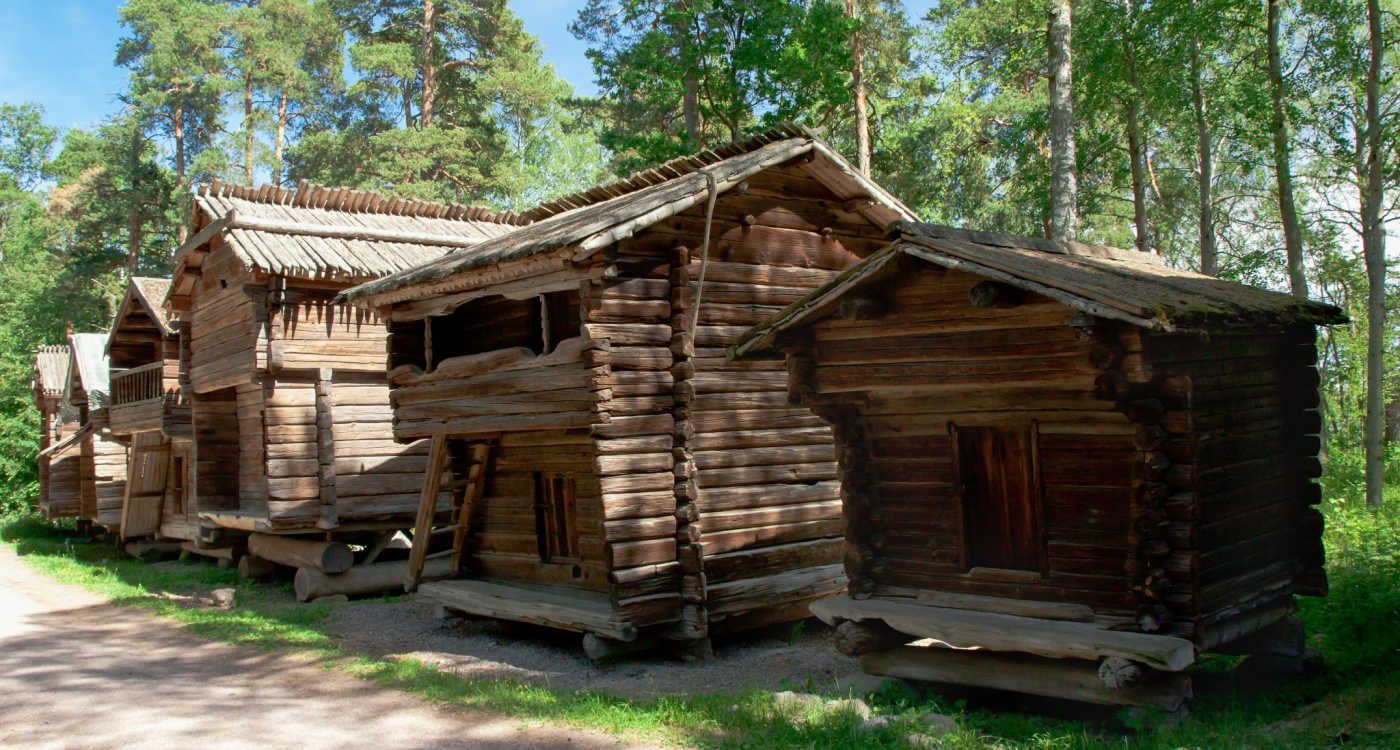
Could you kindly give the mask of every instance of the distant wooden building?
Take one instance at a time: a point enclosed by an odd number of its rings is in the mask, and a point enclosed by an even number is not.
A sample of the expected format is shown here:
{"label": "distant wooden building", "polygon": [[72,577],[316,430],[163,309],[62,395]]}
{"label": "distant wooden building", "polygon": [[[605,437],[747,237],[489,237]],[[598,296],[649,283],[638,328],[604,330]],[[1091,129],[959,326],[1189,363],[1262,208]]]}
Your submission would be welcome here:
{"label": "distant wooden building", "polygon": [[[849,595],[821,602],[813,612],[841,628],[844,644],[871,672],[944,683],[960,683],[1107,703],[1147,703],[1174,709],[1190,691],[1182,671],[1203,651],[1218,648],[1285,621],[1293,610],[1293,595],[1325,593],[1318,490],[1320,431],[1314,326],[1343,320],[1336,308],[1163,266],[1155,256],[1100,247],[901,223],[890,245],[745,336],[733,351],[740,356],[786,351],[791,400],[806,404],[835,428],[842,473]],[[902,646],[924,637],[952,648]]]}
{"label": "distant wooden building", "polygon": [[119,530],[125,483],[126,447],[116,440],[108,428],[109,374],[105,351],[106,333],[75,333],[68,338],[71,354],[64,396],[65,404],[76,413],[80,428],[75,434],[79,449],[80,509],[78,515],[114,532]]}
{"label": "distant wooden building", "polygon": [[110,431],[128,445],[127,482],[121,517],[121,535],[126,538],[155,536],[192,541],[197,537],[198,519],[189,489],[193,475],[191,411],[180,387],[180,337],[176,324],[167,317],[164,304],[171,280],[134,276],[129,282],[107,340],[110,388],[108,419]]}
{"label": "distant wooden building", "polygon": [[178,251],[167,303],[178,314],[194,439],[192,491],[202,521],[226,529],[283,533],[402,528],[411,525],[418,502],[427,444],[403,445],[393,442],[385,371],[384,326],[377,316],[331,301],[338,292],[352,285],[411,267],[513,229],[509,218],[478,208],[436,205],[349,190],[230,187],[215,183],[197,191],[188,239]]}
{"label": "distant wooden building", "polygon": [[65,407],[63,398],[69,371],[70,351],[68,345],[44,345],[36,351],[32,388],[35,407],[40,416],[41,431],[37,458],[40,487],[38,509],[45,518],[76,517],[81,511],[79,469],[81,461],[81,449],[74,435],[80,427],[75,410]]}
{"label": "distant wooden building", "polygon": [[[807,131],[789,126],[679,160],[527,211],[528,226],[443,259],[352,289],[345,296],[387,318],[395,436],[402,442],[432,437],[425,498],[441,485],[454,488],[453,565],[465,578],[422,585],[420,595],[465,612],[583,632],[594,654],[657,634],[703,646],[712,627],[737,628],[807,616],[809,602],[840,591],[840,504],[830,432],[818,419],[786,403],[781,359],[733,364],[723,354],[739,334],[881,246],[885,224],[912,214]],[[427,554],[432,505],[426,504],[415,537],[415,562]]]}

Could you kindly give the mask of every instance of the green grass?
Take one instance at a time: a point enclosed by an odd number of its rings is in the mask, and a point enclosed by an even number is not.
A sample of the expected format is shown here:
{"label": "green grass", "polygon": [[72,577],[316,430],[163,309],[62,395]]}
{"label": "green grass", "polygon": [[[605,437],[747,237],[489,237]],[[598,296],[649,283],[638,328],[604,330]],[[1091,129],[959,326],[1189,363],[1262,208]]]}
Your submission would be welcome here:
{"label": "green grass", "polygon": [[[560,690],[514,682],[464,678],[408,658],[373,658],[343,650],[327,630],[328,605],[294,605],[285,589],[238,583],[235,573],[206,564],[152,566],[123,556],[110,547],[76,541],[69,532],[30,518],[11,519],[0,526],[0,541],[11,545],[30,565],[59,580],[80,584],[122,605],[140,607],[175,620],[202,637],[259,649],[300,654],[329,668],[438,702],[526,719],[559,722],[639,739],[720,748],[899,748],[924,712],[935,711],[959,716],[959,732],[943,737],[940,747],[1171,750],[1178,748],[1312,748],[1332,746],[1400,748],[1400,578],[1400,507],[1393,505],[1380,515],[1339,502],[1327,507],[1331,595],[1324,599],[1303,599],[1300,613],[1327,667],[1317,675],[1256,690],[1227,691],[1198,696],[1187,719],[1171,729],[1128,728],[1123,721],[1078,722],[969,706],[919,694],[895,683],[869,700],[877,712],[895,718],[889,727],[871,734],[860,733],[853,715],[819,708],[799,716],[779,710],[770,694],[758,691],[628,700],[593,691]],[[186,607],[168,595],[228,586],[238,588],[237,606],[231,610]],[[378,606],[371,600],[348,606]]]}

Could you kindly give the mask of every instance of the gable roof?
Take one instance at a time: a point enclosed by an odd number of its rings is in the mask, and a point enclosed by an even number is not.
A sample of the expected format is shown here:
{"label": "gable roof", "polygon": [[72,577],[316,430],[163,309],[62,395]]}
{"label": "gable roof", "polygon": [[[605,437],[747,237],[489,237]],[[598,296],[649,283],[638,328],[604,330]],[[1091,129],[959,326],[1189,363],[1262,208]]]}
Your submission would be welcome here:
{"label": "gable roof", "polygon": [[508,232],[526,221],[517,215],[481,207],[443,204],[386,196],[369,191],[322,187],[303,183],[296,188],[233,186],[215,181],[196,190],[189,239],[176,251],[174,296],[188,295],[188,286],[181,277],[189,270],[199,267],[211,241],[220,235],[241,262],[250,268],[288,277],[341,280],[350,283],[372,279],[433,260],[444,254]]}
{"label": "gable roof", "polygon": [[[674,160],[631,176],[547,203],[524,214],[537,220],[515,231],[413,268],[349,289],[341,297],[367,305],[379,305],[455,291],[449,278],[483,267],[515,261],[556,250],[577,247],[576,260],[629,237],[662,220],[706,202],[712,184],[717,195],[733,188],[754,174],[805,155],[812,157],[801,166],[842,199],[856,202],[854,209],[882,226],[896,220],[915,218],[911,211],[872,180],[859,174],[849,163],[807,128],[783,125],[717,148]],[[432,283],[432,288],[415,294],[410,288]]]}
{"label": "gable roof", "polygon": [[64,390],[69,367],[70,351],[68,345],[42,345],[36,350],[34,372],[34,389],[39,397],[62,397]]}
{"label": "gable roof", "polygon": [[144,308],[163,333],[168,335],[174,332],[174,328],[164,307],[163,303],[172,281],[168,278],[142,277],[131,277],[129,284],[129,292],[135,292],[129,295],[134,297]]}
{"label": "gable roof", "polygon": [[978,275],[1045,296],[1092,316],[1127,322],[1153,331],[1170,332],[1201,326],[1218,326],[1301,323],[1332,324],[1347,320],[1338,307],[1166,266],[1154,255],[1103,246],[961,230],[929,224],[901,222],[891,227],[891,244],[852,267],[762,325],[747,332],[730,350],[735,357],[770,349],[780,333],[812,323],[832,313],[844,295],[888,276],[902,256],[912,257],[937,266]]}
{"label": "gable roof", "polygon": [[107,335],[100,333],[78,333],[70,335],[69,339],[72,355],[64,395],[65,400],[72,401],[72,387],[75,377],[83,388],[89,404],[97,406],[105,405],[108,391],[108,363],[105,351]]}
{"label": "gable roof", "polygon": [[112,332],[116,332],[134,304],[139,305],[155,324],[163,335],[171,335],[176,331],[164,305],[164,301],[172,283],[172,279],[134,276],[129,279],[126,291],[113,323]]}

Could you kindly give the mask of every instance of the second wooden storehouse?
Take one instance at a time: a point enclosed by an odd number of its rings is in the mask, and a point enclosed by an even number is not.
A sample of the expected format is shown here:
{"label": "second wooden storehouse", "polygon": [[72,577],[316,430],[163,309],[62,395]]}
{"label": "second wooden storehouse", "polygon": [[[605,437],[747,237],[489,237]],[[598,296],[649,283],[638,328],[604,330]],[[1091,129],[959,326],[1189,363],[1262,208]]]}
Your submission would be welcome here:
{"label": "second wooden storehouse", "polygon": [[[807,616],[809,602],[838,592],[845,584],[840,564],[840,504],[830,432],[818,419],[787,404],[782,360],[729,364],[722,353],[740,333],[877,248],[886,223],[911,216],[907,209],[806,130],[785,126],[536,208],[527,215],[534,223],[468,250],[351,290],[345,296],[387,318],[395,437],[404,442],[432,437],[424,498],[433,498],[445,468],[458,510],[449,526],[452,567],[464,577],[423,585],[421,595],[466,613],[540,624],[585,633],[585,647],[596,657],[664,635],[704,651],[711,628],[739,628]],[[422,506],[413,552],[420,564],[430,549],[431,500]]]}

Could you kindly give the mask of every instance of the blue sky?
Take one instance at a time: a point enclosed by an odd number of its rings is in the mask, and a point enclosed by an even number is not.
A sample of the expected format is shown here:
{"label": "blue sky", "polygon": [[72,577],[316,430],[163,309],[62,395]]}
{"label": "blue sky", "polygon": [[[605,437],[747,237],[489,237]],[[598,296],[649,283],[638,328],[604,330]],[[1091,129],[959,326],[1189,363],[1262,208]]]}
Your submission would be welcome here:
{"label": "blue sky", "polygon": [[[63,127],[92,127],[118,108],[117,94],[125,88],[126,72],[114,65],[115,44],[120,34],[117,11],[121,0],[0,0],[0,103],[36,102],[44,106],[49,123]],[[530,32],[541,38],[547,60],[582,94],[595,93],[591,68],[584,54],[585,45],[571,36],[566,28],[586,0],[511,0],[510,4]],[[928,0],[907,3],[913,16],[929,4]]]}

